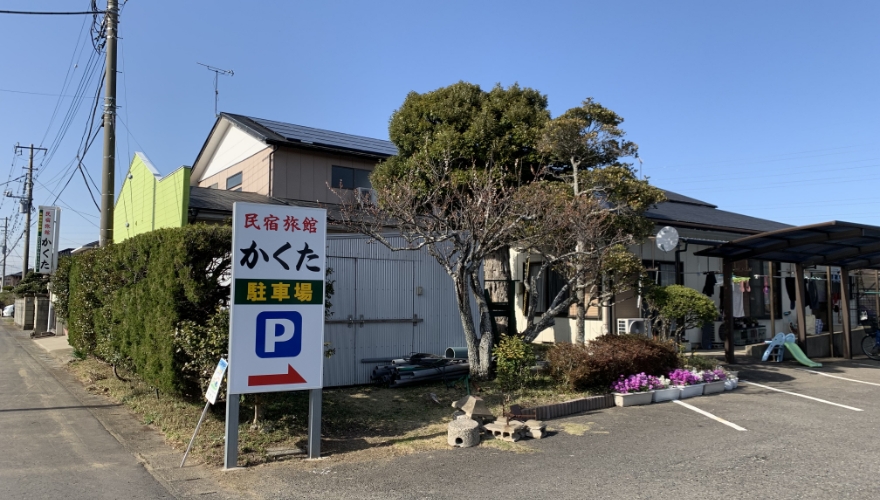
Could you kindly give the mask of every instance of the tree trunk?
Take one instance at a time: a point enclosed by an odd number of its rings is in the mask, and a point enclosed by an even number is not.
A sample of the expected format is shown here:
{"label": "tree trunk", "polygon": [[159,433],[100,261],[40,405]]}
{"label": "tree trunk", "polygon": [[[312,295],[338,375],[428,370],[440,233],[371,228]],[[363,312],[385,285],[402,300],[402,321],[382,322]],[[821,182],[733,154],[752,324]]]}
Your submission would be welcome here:
{"label": "tree trunk", "polygon": [[475,271],[469,275],[472,292],[476,301],[480,315],[480,330],[479,349],[480,365],[476,374],[479,379],[486,379],[490,376],[491,351],[494,346],[494,337],[492,325],[492,317],[482,291],[479,277]]}
{"label": "tree trunk", "polygon": [[480,377],[480,368],[481,364],[479,342],[474,325],[469,293],[470,287],[467,277],[457,275],[452,277],[455,290],[456,297],[460,318],[464,333],[465,341],[468,351],[468,359],[470,367],[470,374],[476,377]]}
{"label": "tree trunk", "polygon": [[609,335],[612,331],[612,327],[611,308],[610,304],[611,298],[607,292],[608,286],[608,279],[607,275],[603,275],[602,282],[603,286],[602,297],[602,335]]}
{"label": "tree trunk", "polygon": [[[577,274],[575,295],[576,299],[576,344],[585,344],[585,292],[583,286],[583,279],[582,277],[583,265],[579,263],[576,267]],[[576,245],[576,251],[579,255],[584,249],[584,242],[579,239]],[[577,187],[577,180],[575,184]]]}
{"label": "tree trunk", "polygon": [[[485,287],[488,292],[489,300],[494,303],[503,303],[512,304],[513,298],[510,293],[509,283],[511,282],[512,276],[510,265],[510,247],[505,247],[490,254],[484,261],[483,266]],[[515,325],[508,325],[508,317],[496,316],[491,318],[494,322],[498,334],[501,335],[516,331]]]}

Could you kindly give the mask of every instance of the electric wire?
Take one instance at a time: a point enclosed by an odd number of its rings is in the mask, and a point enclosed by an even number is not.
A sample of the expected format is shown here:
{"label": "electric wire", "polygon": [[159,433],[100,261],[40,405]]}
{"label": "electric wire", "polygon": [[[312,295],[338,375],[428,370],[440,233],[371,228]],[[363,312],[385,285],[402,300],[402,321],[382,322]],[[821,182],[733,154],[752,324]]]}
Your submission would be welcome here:
{"label": "electric wire", "polygon": [[71,59],[69,63],[61,89],[46,130],[43,137],[40,141],[40,146],[41,148],[49,132],[57,114],[69,83],[72,71],[75,66],[74,62],[77,58],[77,51],[79,49],[87,19],[84,17],[81,27],[74,49],[71,55]]}
{"label": "electric wire", "polygon": [[32,15],[92,15],[98,13],[103,13],[106,11],[94,11],[96,10],[88,11],[70,12],[48,11],[26,11],[4,10],[0,10],[0,14]]}
{"label": "electric wire", "polygon": [[0,92],[4,92],[22,94],[42,96],[55,97],[78,97],[73,94],[58,94],[48,93],[34,92],[24,91],[9,89],[0,89]]}

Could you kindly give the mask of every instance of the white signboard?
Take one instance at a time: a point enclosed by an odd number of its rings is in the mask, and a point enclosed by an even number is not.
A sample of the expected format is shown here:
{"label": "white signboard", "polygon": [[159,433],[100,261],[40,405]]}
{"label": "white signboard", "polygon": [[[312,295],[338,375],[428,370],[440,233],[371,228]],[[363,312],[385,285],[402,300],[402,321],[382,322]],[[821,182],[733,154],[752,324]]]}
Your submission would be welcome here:
{"label": "white signboard", "polygon": [[53,206],[39,206],[38,225],[36,248],[37,253],[35,261],[35,268],[37,273],[46,274],[52,274],[57,267],[58,251],[59,230],[60,208]]}
{"label": "white signboard", "polygon": [[206,394],[206,398],[212,405],[216,403],[216,399],[218,395],[220,386],[228,364],[226,360],[221,358],[213,374]]}
{"label": "white signboard", "polygon": [[233,207],[233,249],[228,392],[232,394],[291,391],[323,388],[324,289],[326,240],[326,210],[320,209],[236,202]]}

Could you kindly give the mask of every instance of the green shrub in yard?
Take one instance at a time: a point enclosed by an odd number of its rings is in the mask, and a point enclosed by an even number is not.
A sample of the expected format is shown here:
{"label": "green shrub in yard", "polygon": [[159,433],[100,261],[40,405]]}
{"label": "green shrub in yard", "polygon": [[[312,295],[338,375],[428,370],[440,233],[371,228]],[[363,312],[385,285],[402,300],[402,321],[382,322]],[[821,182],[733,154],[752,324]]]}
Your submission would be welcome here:
{"label": "green shrub in yard", "polygon": [[604,335],[585,344],[557,344],[547,352],[551,373],[558,382],[570,389],[579,391],[590,389],[607,390],[622,375],[627,376],[643,372],[652,375],[664,375],[681,365],[678,354],[673,344],[665,341],[657,341],[640,335]]}
{"label": "green shrub in yard", "polygon": [[33,271],[29,271],[25,277],[12,290],[15,295],[20,297],[24,296],[43,295],[48,295],[48,290],[49,276],[44,274],[37,273]]}
{"label": "green shrub in yard", "polygon": [[719,363],[717,359],[695,354],[692,352],[688,355],[680,355],[682,367],[690,369],[694,369],[701,371],[713,370],[718,367]]}
{"label": "green shrub in yard", "polygon": [[508,391],[520,389],[526,386],[532,379],[531,367],[534,366],[536,359],[531,344],[517,336],[502,335],[500,340],[493,350],[496,361],[496,377],[503,390]]}
{"label": "green shrub in yard", "polygon": [[229,330],[229,308],[221,308],[204,324],[200,324],[193,321],[182,321],[175,333],[175,343],[177,351],[186,360],[181,367],[184,377],[190,380],[196,380],[199,387],[206,388],[221,357],[228,360]]}
{"label": "green shrub in yard", "polygon": [[[198,333],[192,325],[203,325],[208,330],[222,330],[223,318],[215,318],[228,301],[229,289],[221,279],[230,269],[231,227],[199,225],[162,229],[132,237],[120,243],[62,259],[53,281],[58,316],[67,322],[71,345],[77,351],[135,371],[148,383],[166,392],[195,396],[201,393],[201,374],[204,356],[215,356],[215,352],[199,352],[200,346],[190,337]],[[214,347],[223,342],[217,337],[205,342]],[[211,363],[216,364],[218,355]]]}

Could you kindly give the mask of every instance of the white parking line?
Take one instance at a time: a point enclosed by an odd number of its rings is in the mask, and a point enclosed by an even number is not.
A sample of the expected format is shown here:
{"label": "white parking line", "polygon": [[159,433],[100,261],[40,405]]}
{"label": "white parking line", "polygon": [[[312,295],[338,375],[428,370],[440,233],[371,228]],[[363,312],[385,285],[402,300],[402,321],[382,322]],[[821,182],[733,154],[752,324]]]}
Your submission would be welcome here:
{"label": "white parking line", "polygon": [[796,368],[798,370],[804,371],[810,373],[817,374],[832,378],[848,381],[870,385],[876,386],[880,386],[880,383],[876,383],[847,378],[816,371],[804,369]]}
{"label": "white parking line", "polygon": [[740,381],[738,385],[753,385],[759,387],[795,396],[804,398],[831,405],[836,406],[855,411],[862,411],[864,410],[853,407],[836,403],[805,395],[787,391],[756,383],[752,382],[746,382]]}
{"label": "white parking line", "polygon": [[723,424],[733,428],[738,431],[747,431],[747,429],[723,419],[701,409],[695,407],[689,404],[683,402],[679,400],[674,400],[673,402],[710,418]]}

